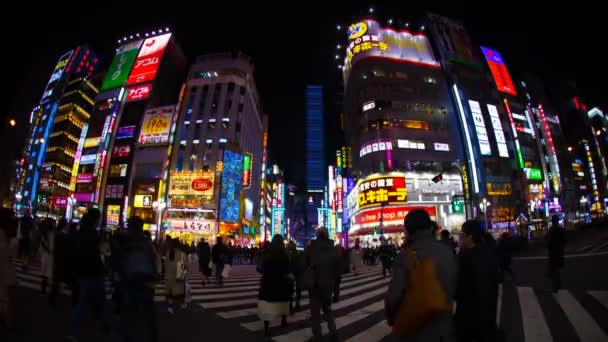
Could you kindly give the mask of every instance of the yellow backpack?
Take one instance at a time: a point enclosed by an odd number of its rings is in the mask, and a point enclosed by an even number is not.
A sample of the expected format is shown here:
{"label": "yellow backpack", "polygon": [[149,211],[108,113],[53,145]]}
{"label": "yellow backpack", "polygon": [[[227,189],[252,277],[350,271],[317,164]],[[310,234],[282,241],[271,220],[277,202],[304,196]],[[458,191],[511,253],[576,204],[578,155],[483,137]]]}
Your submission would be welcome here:
{"label": "yellow backpack", "polygon": [[400,304],[395,323],[392,328],[393,334],[404,337],[414,336],[431,323],[438,316],[451,312],[451,307],[447,299],[444,291],[439,282],[434,262],[429,258],[423,260],[419,260],[414,249],[412,247],[408,253],[408,260],[410,261],[411,269],[409,276],[409,281],[402,300]]}

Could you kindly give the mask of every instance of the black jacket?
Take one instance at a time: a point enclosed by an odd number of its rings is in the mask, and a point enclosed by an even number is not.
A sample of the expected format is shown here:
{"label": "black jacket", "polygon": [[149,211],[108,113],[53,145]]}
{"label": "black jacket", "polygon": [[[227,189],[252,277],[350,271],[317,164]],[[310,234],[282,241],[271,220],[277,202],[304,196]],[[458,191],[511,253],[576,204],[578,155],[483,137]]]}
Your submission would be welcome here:
{"label": "black jacket", "polygon": [[290,296],[290,282],[288,276],[290,272],[290,261],[287,253],[276,253],[278,254],[265,253],[261,266],[262,275],[261,284],[259,292],[259,299],[270,302],[285,302],[289,300]]}

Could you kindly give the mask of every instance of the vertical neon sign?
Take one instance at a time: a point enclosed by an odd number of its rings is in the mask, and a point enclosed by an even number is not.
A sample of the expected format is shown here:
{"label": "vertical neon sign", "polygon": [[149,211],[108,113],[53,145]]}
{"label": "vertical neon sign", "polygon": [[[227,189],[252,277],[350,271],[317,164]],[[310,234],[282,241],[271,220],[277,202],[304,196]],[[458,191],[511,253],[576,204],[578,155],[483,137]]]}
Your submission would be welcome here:
{"label": "vertical neon sign", "polygon": [[507,99],[504,99],[503,101],[508,114],[508,115],[512,130],[514,139],[515,141],[518,158],[519,165],[523,170],[524,166],[524,163],[520,145],[515,124],[513,119],[512,112],[508,103]]}
{"label": "vertical neon sign", "polygon": [[479,193],[479,188],[477,171],[475,159],[475,155],[474,154],[467,122],[463,107],[458,88],[456,84],[454,84],[453,89],[457,102],[461,120],[461,124],[463,128],[467,145],[467,149],[469,154],[469,161],[473,178],[474,185],[474,189],[475,193]]}

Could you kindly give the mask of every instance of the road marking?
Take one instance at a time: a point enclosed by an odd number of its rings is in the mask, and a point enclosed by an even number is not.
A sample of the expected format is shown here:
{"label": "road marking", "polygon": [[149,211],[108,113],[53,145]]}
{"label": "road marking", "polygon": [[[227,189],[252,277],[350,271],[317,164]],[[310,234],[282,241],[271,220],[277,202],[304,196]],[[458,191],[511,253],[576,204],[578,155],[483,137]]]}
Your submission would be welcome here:
{"label": "road marking", "polygon": [[608,247],[608,242],[606,242],[598,246],[593,248],[592,251],[592,252],[599,251],[603,250],[604,248]]}
{"label": "road marking", "polygon": [[[348,299],[340,301],[336,304],[332,304],[332,311],[334,311],[362,302],[366,300],[386,293],[387,289],[388,288],[385,287],[369,292],[363,294],[359,296],[355,296]],[[304,320],[310,319],[310,310],[305,310],[303,311],[298,311],[295,315],[288,318],[288,323],[293,323]],[[262,321],[254,321],[256,322],[245,323],[240,325],[249,330],[254,331],[262,330],[264,326]],[[270,324],[271,327],[279,326],[281,322],[278,318],[277,320],[273,320]]]}
{"label": "road marking", "polygon": [[558,302],[564,311],[570,322],[576,330],[581,342],[587,342],[608,341],[608,337],[597,324],[593,318],[573,296],[567,290],[560,290],[555,296]]}
{"label": "road marking", "polygon": [[501,321],[502,303],[503,297],[503,285],[501,284],[499,284],[498,291],[497,307],[496,318],[496,326],[499,327],[500,327]]}
{"label": "road marking", "polygon": [[608,309],[608,291],[589,291],[589,294],[592,296],[601,304],[607,309]]}
{"label": "road marking", "polygon": [[[575,258],[586,257],[599,256],[608,255],[608,252],[601,252],[597,253],[593,253],[575,254],[565,255],[565,258]],[[531,256],[527,257],[513,257],[513,259],[518,260],[537,260],[546,259],[549,257],[547,256]]]}
{"label": "road marking", "polygon": [[545,320],[544,315],[532,288],[528,287],[518,287],[517,290],[518,291],[525,341],[544,342],[552,342],[553,340],[549,329]]}
{"label": "road marking", "polygon": [[[349,313],[340,317],[335,320],[337,330],[348,325],[358,321],[366,317],[384,309],[384,301],[379,301],[365,307]],[[286,342],[305,341],[313,337],[311,328],[306,328],[294,331],[289,333],[272,338],[278,342]],[[326,322],[322,324],[322,328],[323,334],[327,334],[328,331]]]}
{"label": "road marking", "polygon": [[382,321],[366,330],[352,337],[344,342],[375,342],[383,339],[387,335],[388,335],[392,332],[391,327],[389,327],[386,320],[382,320]]}

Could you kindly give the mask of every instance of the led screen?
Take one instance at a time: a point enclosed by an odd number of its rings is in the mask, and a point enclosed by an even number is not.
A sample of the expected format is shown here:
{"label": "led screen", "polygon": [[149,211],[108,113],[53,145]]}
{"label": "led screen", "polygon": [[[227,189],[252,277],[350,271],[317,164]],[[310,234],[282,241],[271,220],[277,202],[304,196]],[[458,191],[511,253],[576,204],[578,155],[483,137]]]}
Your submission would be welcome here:
{"label": "led screen", "polygon": [[134,85],[153,81],[155,77],[165,49],[171,36],[171,32],[166,34],[146,39],[144,42],[134,63],[130,74],[127,80],[127,85]]}
{"label": "led screen", "polygon": [[167,106],[163,107],[155,108],[146,111],[144,115],[142,126],[138,141],[141,144],[166,144],[169,140],[169,136],[174,110],[174,106]]}
{"label": "led screen", "polygon": [[469,104],[475,127],[480,149],[480,153],[483,155],[490,156],[491,154],[491,150],[487,132],[481,109],[479,102],[475,101],[469,100]]}
{"label": "led screen", "polygon": [[132,66],[137,56],[138,51],[143,41],[140,40],[128,43],[119,47],[116,52],[111,65],[102,84],[101,91],[120,87],[124,85],[127,79]]}
{"label": "led screen", "polygon": [[505,93],[513,95],[517,95],[516,91],[510,76],[502,58],[499,52],[485,47],[481,47],[485,58],[487,62],[496,84],[498,90]]}
{"label": "led screen", "polygon": [[220,220],[226,222],[237,223],[239,219],[240,203],[239,203],[242,180],[243,155],[227,150],[224,153],[224,166],[221,185],[220,212]]}

